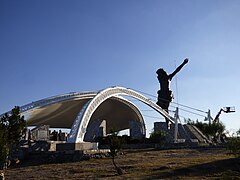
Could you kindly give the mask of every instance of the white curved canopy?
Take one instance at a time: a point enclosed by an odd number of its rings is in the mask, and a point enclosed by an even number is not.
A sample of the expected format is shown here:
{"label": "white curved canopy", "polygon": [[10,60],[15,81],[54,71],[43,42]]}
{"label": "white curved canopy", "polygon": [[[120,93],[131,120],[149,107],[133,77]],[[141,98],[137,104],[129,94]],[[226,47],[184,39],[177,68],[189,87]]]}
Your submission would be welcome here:
{"label": "white curved canopy", "polygon": [[[146,104],[158,112],[163,116],[173,123],[174,123],[173,118],[165,111],[155,103],[141,94],[131,89],[126,88],[122,87],[110,87],[98,92],[76,92],[52,97],[44,99],[34,102],[28,104],[21,107],[20,110],[21,115],[31,113],[29,117],[26,120],[29,125],[41,125],[45,124],[49,125],[54,128],[71,128],[71,131],[69,135],[68,142],[83,142],[84,136],[86,132],[87,127],[90,121],[97,118],[108,120],[107,131],[108,133],[113,126],[117,127],[119,128],[115,130],[119,130],[128,129],[130,119],[131,120],[138,120],[142,125],[142,129],[145,133],[145,126],[143,118],[140,111],[133,103],[122,97],[123,96],[129,96],[134,98]],[[0,115],[3,116],[4,114]]]}

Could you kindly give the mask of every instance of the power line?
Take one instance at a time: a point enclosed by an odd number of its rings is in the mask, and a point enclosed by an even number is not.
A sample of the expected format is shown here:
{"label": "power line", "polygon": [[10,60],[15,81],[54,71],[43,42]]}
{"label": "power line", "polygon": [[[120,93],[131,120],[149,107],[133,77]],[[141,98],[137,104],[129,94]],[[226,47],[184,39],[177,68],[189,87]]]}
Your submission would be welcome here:
{"label": "power line", "polygon": [[143,111],[156,111],[152,109],[146,110],[146,109],[144,110],[140,110]]}
{"label": "power line", "polygon": [[206,113],[208,112],[198,109],[185,105],[178,103],[173,102],[171,103],[176,104],[184,107],[187,108],[197,111],[202,113]]}
{"label": "power line", "polygon": [[[176,95],[177,99],[176,97],[177,103],[179,102],[178,99],[178,82],[177,84],[178,80],[177,75],[176,73],[175,80],[176,91]],[[176,63],[176,59],[175,62],[175,69],[177,69]]]}
{"label": "power line", "polygon": [[[183,110],[182,111],[190,113],[196,115],[203,117],[207,117],[201,114],[190,111],[182,108],[179,108],[179,110]],[[140,110],[143,111],[147,112],[152,111],[156,111],[152,109],[146,110],[148,109],[143,109],[145,110]],[[176,111],[174,110],[168,110],[168,111],[173,113]],[[170,105],[170,107],[176,108],[176,106]]]}
{"label": "power line", "polygon": [[133,90],[146,95],[156,98],[156,96],[154,95],[150,95],[152,94],[147,93],[137,90],[133,89]]}
{"label": "power line", "polygon": [[[206,113],[208,112],[195,108],[189,106],[174,102],[170,102],[172,103],[183,107],[188,108],[192,110],[194,110],[202,113]],[[151,95],[151,94],[136,90],[134,90],[141,93],[152,97],[157,98],[157,96]],[[161,99],[165,101],[170,101],[162,98],[161,98]],[[197,115],[199,115],[198,113]]]}
{"label": "power line", "polygon": [[[190,111],[187,110],[182,108],[179,108],[179,110],[183,110],[182,111],[190,113],[196,115],[203,117],[207,117],[201,114]],[[149,110],[140,110],[143,111],[147,112],[152,111],[156,111],[151,109]],[[176,111],[174,110],[168,110],[168,111],[173,113]],[[177,108],[176,107],[171,105],[171,107]]]}
{"label": "power line", "polygon": [[182,108],[179,108],[179,110],[183,110],[182,111],[190,113],[196,115],[203,117],[207,117],[201,114],[190,111]]}
{"label": "power line", "polygon": [[161,117],[152,116],[144,114],[143,115],[143,116],[155,119],[165,119]]}

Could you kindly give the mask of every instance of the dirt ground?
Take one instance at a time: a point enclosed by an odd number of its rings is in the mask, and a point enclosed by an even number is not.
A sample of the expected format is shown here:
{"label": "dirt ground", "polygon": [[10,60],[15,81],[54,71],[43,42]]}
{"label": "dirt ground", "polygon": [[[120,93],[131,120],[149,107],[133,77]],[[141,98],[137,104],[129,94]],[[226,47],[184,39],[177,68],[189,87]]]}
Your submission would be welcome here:
{"label": "dirt ground", "polygon": [[125,150],[123,155],[119,156],[116,160],[117,165],[121,167],[124,172],[121,176],[117,175],[110,158],[102,158],[98,159],[92,158],[86,161],[66,163],[56,164],[44,164],[34,165],[28,164],[27,166],[20,165],[10,168],[5,171],[5,178],[8,179],[80,179],[146,179],[240,179],[240,159],[232,156],[228,155],[226,150],[222,149],[189,149],[167,150],[143,149],[139,150]]}

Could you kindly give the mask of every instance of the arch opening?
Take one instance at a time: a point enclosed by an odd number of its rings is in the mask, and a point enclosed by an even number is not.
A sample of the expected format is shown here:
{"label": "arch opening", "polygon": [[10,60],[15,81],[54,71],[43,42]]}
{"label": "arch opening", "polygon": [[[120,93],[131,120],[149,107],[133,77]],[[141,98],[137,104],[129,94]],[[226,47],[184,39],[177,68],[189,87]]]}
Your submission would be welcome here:
{"label": "arch opening", "polygon": [[98,93],[95,97],[86,103],[79,113],[72,127],[68,140],[69,143],[79,142],[83,142],[87,127],[88,124],[93,114],[96,110],[103,102],[112,97],[129,96],[139,100],[152,108],[157,111],[171,122],[174,123],[173,119],[169,114],[156,104],[149,99],[137,92],[133,90],[121,87],[112,87],[103,90]]}

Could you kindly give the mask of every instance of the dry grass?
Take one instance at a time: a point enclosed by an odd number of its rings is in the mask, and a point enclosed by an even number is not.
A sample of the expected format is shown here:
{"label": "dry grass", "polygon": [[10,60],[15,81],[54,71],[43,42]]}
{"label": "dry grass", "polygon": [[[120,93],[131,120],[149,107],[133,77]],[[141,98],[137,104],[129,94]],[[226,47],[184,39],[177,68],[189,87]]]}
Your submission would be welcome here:
{"label": "dry grass", "polygon": [[118,176],[115,171],[110,159],[106,158],[102,159],[91,159],[88,161],[69,163],[57,164],[46,164],[42,165],[12,168],[8,169],[5,173],[6,179],[115,179],[189,179],[240,179],[240,160],[228,155],[225,150],[221,149],[201,150],[191,149],[171,150],[161,150],[159,151],[151,149],[143,150],[126,150],[124,155],[120,156],[116,159],[117,164],[124,170],[124,174],[122,176]]}

